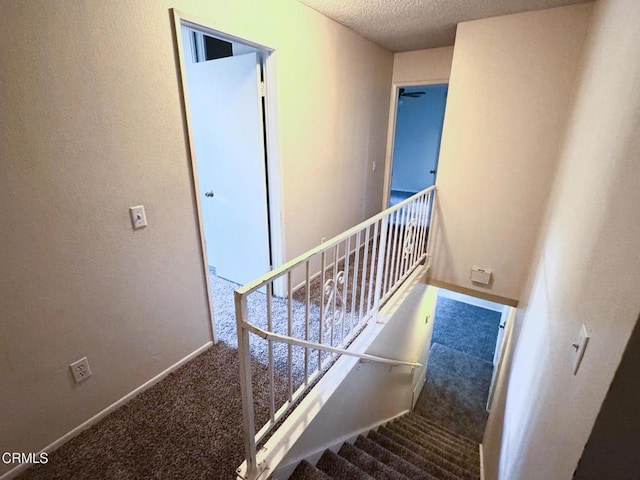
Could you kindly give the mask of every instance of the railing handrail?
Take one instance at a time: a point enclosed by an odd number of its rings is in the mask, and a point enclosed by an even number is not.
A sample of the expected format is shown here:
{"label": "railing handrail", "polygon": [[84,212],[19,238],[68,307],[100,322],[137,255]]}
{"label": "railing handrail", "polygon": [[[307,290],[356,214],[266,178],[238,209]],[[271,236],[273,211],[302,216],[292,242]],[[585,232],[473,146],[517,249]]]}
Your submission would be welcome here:
{"label": "railing handrail", "polygon": [[362,353],[326,345],[266,331],[248,323],[243,322],[243,326],[248,330],[264,339],[269,340],[277,341],[288,344],[302,347],[306,347],[359,358],[365,360],[395,366],[409,366],[413,368],[423,367],[424,365],[418,362],[411,362]]}
{"label": "railing handrail", "polygon": [[328,240],[274,269],[235,290],[236,294],[245,295],[252,293],[265,285],[272,280],[278,277],[317,254],[330,247],[345,240],[361,230],[408,204],[416,198],[437,190],[437,186],[434,185],[421,191],[389,208],[383,210],[377,214],[356,225],[348,230]]}
{"label": "railing handrail", "polygon": [[[433,185],[382,211],[353,227],[235,290],[236,317],[246,460],[238,470],[238,477],[255,480],[274,462],[280,461],[280,440],[263,451],[259,460],[257,448],[265,438],[288,414],[327,371],[327,354],[359,358],[359,362],[375,362],[392,367],[407,366],[413,370],[425,366],[421,363],[368,354],[350,343],[372,319],[377,320],[381,309],[420,265],[430,269],[437,187]],[[250,334],[252,333],[267,341],[267,353],[269,408],[270,420],[256,433]],[[274,341],[284,348],[277,353],[287,362],[278,366],[284,373],[281,384],[288,389],[288,400],[276,411],[274,352]],[[261,304],[266,315],[266,324],[253,325],[249,319],[249,296],[263,287],[267,290],[256,297],[257,303],[252,305],[252,316],[259,315]],[[286,292],[274,310],[274,287],[281,279],[286,281]],[[304,375],[304,382],[294,392],[294,386],[300,373]],[[294,377],[294,345],[304,351],[296,353]],[[273,325],[274,311],[278,312],[276,317],[278,334]],[[312,368],[317,361],[317,368],[309,375],[310,361]],[[302,295],[293,296],[305,285]],[[293,285],[303,277],[304,281],[298,285]]]}

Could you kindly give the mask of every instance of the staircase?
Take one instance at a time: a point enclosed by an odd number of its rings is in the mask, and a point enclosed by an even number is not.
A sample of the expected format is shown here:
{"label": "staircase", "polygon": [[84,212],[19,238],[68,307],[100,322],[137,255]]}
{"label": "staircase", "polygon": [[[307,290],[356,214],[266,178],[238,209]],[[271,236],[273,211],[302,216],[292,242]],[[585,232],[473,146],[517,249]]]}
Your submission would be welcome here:
{"label": "staircase", "polygon": [[456,433],[434,424],[419,414],[411,413],[368,433],[366,437],[360,435],[353,444],[344,443],[337,454],[330,450],[326,450],[315,466],[305,461],[301,462],[291,476],[289,480],[328,480],[332,479],[347,480],[366,480],[373,479],[396,480],[480,480],[480,465],[478,444]]}

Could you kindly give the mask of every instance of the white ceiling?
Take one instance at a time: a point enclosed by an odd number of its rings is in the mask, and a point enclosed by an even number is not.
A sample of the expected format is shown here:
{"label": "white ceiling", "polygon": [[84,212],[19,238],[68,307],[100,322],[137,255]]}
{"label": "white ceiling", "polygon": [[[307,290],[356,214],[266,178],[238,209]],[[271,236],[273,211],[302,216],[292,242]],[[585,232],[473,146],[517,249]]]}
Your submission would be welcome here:
{"label": "white ceiling", "polygon": [[526,11],[536,10],[584,2],[589,0],[298,0],[302,3],[355,31],[377,44],[396,52],[453,45],[456,26],[459,22]]}

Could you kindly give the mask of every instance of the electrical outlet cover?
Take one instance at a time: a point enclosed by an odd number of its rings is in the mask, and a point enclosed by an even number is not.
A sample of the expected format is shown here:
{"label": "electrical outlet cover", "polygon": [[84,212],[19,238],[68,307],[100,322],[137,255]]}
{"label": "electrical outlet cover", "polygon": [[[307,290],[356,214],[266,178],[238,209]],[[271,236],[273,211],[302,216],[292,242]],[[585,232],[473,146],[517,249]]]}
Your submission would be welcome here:
{"label": "electrical outlet cover", "polygon": [[79,360],[71,364],[70,366],[75,382],[78,383],[85,380],[91,376],[92,374],[87,358],[84,357]]}
{"label": "electrical outlet cover", "polygon": [[473,283],[481,284],[485,285],[489,285],[491,280],[492,270],[476,266],[473,266],[471,270],[470,278]]}

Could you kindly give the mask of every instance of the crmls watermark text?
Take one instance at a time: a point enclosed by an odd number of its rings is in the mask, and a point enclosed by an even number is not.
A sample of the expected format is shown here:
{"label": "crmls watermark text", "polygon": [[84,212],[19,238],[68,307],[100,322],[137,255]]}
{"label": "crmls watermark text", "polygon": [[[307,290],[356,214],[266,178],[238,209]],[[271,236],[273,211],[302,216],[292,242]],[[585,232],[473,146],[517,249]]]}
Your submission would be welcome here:
{"label": "crmls watermark text", "polygon": [[23,463],[36,464],[45,464],[49,461],[47,452],[39,453],[28,453],[8,452],[4,452],[1,456],[2,463],[7,464],[19,464]]}

